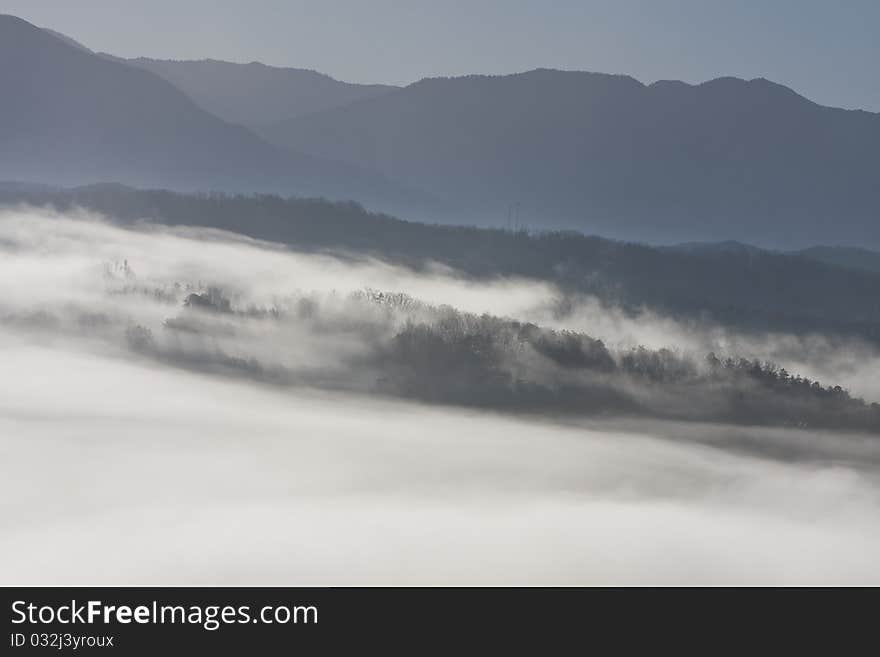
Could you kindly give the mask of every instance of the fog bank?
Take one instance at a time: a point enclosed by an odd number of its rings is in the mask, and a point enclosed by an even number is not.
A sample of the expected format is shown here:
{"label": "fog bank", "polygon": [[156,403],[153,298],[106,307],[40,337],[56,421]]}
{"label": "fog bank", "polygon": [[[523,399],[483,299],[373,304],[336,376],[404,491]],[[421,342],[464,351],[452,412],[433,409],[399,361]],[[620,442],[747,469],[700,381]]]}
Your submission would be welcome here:
{"label": "fog bank", "polygon": [[[368,350],[425,309],[414,303],[393,312],[381,304],[352,302],[348,293],[366,288],[384,289],[478,313],[566,322],[598,335],[696,350],[704,337],[663,319],[593,312],[586,301],[567,314],[558,314],[558,292],[544,283],[520,280],[475,283],[445,269],[421,274],[373,260],[302,254],[215,231],[113,227],[84,216],[73,220],[35,209],[0,214],[0,503],[2,510],[0,584],[657,584],[761,583],[880,584],[880,440],[863,434],[671,422],[518,416],[399,401],[363,393],[350,381]],[[282,365],[300,385],[276,386],[266,363]],[[220,287],[239,311],[228,312],[209,290]],[[308,322],[276,320],[277,309],[298,311]]]}
{"label": "fog bank", "polygon": [[[622,583],[880,583],[880,493],[876,466],[855,469],[845,448],[836,453],[834,435],[811,435],[830,449],[821,462],[795,464],[734,454],[690,442],[661,439],[627,427],[577,427],[339,395],[292,393],[145,365],[4,342],[0,395],[0,428],[5,456],[0,467],[4,520],[0,580],[7,584],[310,584],[473,583],[571,584]],[[877,463],[877,443],[863,445]],[[723,428],[701,427],[723,439]],[[760,430],[748,430],[753,440],[763,439]]]}

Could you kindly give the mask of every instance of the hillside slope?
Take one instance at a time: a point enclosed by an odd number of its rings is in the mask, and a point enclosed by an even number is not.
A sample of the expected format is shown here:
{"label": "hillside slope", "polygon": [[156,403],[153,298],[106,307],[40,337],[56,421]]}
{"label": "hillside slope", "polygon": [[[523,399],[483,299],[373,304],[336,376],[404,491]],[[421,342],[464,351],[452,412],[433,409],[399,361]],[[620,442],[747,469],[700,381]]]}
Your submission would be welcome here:
{"label": "hillside slope", "polygon": [[375,207],[407,211],[429,202],[375,174],[346,165],[272,146],[243,127],[232,125],[201,109],[176,87],[152,73],[105,59],[13,16],[0,16],[0,179],[68,185],[105,180],[137,185],[181,189],[265,191],[357,199]]}
{"label": "hillside slope", "polygon": [[507,221],[508,206],[519,202],[519,222],[532,227],[573,228],[620,238],[663,243],[734,240],[781,248],[800,248],[823,243],[880,247],[880,114],[822,107],[769,80],[722,78],[694,86],[678,82],[641,83],[629,77],[593,73],[537,70],[517,75],[426,79],[400,90],[343,107],[266,126],[260,133],[275,143],[321,156],[373,168],[408,184],[460,201],[471,209],[471,220],[499,225]]}
{"label": "hillside slope", "polygon": [[137,58],[118,61],[152,72],[175,85],[204,109],[227,121],[247,126],[254,126],[293,118],[302,115],[345,105],[358,100],[375,97],[397,88],[385,85],[366,85],[346,83],[311,70],[268,66],[258,62],[243,64],[208,59],[196,61],[183,61]]}

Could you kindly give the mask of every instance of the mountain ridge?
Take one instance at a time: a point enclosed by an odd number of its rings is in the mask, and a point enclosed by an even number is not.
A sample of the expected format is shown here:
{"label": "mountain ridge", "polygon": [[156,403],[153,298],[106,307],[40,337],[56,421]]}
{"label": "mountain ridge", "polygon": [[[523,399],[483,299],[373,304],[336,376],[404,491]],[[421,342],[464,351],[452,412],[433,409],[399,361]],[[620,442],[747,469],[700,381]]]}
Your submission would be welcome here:
{"label": "mountain ridge", "polygon": [[168,81],[150,72],[106,59],[17,17],[0,14],[0,89],[4,89],[6,101],[0,104],[0,178],[72,186],[97,180],[112,180],[137,186],[193,190],[259,191],[353,199],[387,210],[410,211],[433,207],[430,199],[363,168],[273,146],[243,126],[231,124],[204,110]]}
{"label": "mountain ridge", "polygon": [[[826,107],[810,101],[789,88],[765,79],[717,78],[697,85],[665,83],[646,85],[629,76],[574,71],[536,70],[512,75],[427,78],[388,94],[259,128],[257,132],[275,144],[376,169],[404,183],[471,206],[470,221],[501,224],[510,205],[518,202],[532,227],[581,229],[624,239],[644,239],[657,243],[735,240],[782,248],[803,248],[815,243],[842,242],[880,247],[878,172],[880,168],[880,113]],[[829,217],[835,217],[834,230],[828,230]]]}
{"label": "mountain ridge", "polygon": [[143,57],[124,59],[105,53],[101,55],[154,73],[172,83],[206,110],[230,122],[250,127],[256,125],[322,111],[397,89],[392,85],[347,83],[312,69],[271,66],[257,61],[239,63],[210,58],[195,60],[156,59]]}
{"label": "mountain ridge", "polygon": [[[695,84],[665,79],[646,84],[628,75],[540,68],[514,74],[428,77],[401,88],[347,85],[315,71],[221,61],[126,60],[95,54],[66,36],[43,29],[43,35],[66,48],[49,77],[38,48],[20,54],[3,38],[6,66],[0,65],[8,100],[0,110],[0,177],[68,185],[111,178],[138,186],[292,194],[354,199],[393,213],[460,224],[529,226],[540,229],[573,229],[619,239],[671,245],[683,242],[737,241],[790,251],[821,244],[880,247],[880,113],[823,106],[768,78],[721,77]],[[147,68],[166,65],[196,68],[220,66],[218,81],[228,80],[233,71],[254,93],[242,93],[243,86],[230,85],[224,98],[243,99],[242,113],[261,107],[277,116],[295,113],[292,118],[253,124],[259,117],[250,113],[239,122],[221,119],[178,85]],[[299,91],[290,87],[273,100],[262,91],[279,75],[295,75],[367,96],[338,98],[334,106],[291,107]],[[31,75],[12,66],[11,61],[36,62]],[[97,73],[97,60],[122,67]],[[62,163],[57,152],[77,155]]]}

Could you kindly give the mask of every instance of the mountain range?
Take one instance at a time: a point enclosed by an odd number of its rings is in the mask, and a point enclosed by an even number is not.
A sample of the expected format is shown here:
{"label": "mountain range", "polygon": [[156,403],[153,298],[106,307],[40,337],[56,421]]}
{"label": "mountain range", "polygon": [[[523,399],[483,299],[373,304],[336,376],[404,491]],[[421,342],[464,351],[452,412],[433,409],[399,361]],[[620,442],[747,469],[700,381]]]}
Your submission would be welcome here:
{"label": "mountain range", "polygon": [[0,30],[0,178],[68,185],[105,181],[174,189],[267,192],[358,200],[370,207],[416,219],[481,225],[563,229],[660,244],[733,240],[782,249],[802,249],[819,243],[880,249],[880,114],[824,107],[766,79],[720,78],[696,85],[666,80],[647,85],[623,75],[541,69],[513,75],[423,79],[405,87],[347,84],[311,71],[215,61],[123,60],[91,51],[69,38],[3,15]]}
{"label": "mountain range", "polygon": [[520,221],[534,227],[565,227],[614,237],[664,243],[692,240],[741,240],[781,247],[803,247],[815,243],[842,242],[880,247],[880,114],[822,107],[769,80],[722,78],[698,85],[664,81],[647,86],[630,77],[592,73],[537,70],[517,75],[423,80],[399,91],[264,127],[260,133],[270,141],[309,153],[375,169],[395,179],[452,198],[473,211],[472,219],[483,223],[502,222],[509,203],[519,203]]}
{"label": "mountain range", "polygon": [[377,207],[415,213],[432,203],[426,196],[407,190],[374,172],[272,145],[243,126],[232,124],[203,109],[173,84],[151,72],[97,55],[69,38],[45,31],[13,16],[0,16],[0,174],[0,178],[65,185],[112,181],[142,186],[195,190],[257,191],[337,198],[357,198]]}
{"label": "mountain range", "polygon": [[346,83],[312,70],[274,67],[255,62],[244,64],[208,59],[197,61],[182,61],[141,58],[123,60],[114,58],[118,61],[152,72],[172,83],[201,106],[226,121],[252,127],[269,124],[375,97],[396,89],[388,85],[366,85]]}

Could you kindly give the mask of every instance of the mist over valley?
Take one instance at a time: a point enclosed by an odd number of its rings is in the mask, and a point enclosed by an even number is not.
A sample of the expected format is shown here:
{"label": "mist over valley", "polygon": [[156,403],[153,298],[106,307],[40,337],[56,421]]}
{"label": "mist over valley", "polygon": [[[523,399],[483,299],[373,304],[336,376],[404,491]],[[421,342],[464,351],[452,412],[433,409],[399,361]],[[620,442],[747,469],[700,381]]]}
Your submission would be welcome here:
{"label": "mist over valley", "polygon": [[218,52],[182,59],[177,51],[122,52],[68,30],[0,14],[0,585],[278,586],[429,585],[878,585],[880,569],[880,113],[826,106],[766,77],[716,75],[696,83],[537,66],[517,72],[440,75],[430,66],[422,78],[404,82],[379,69],[374,80],[327,75],[307,62],[251,61]]}

